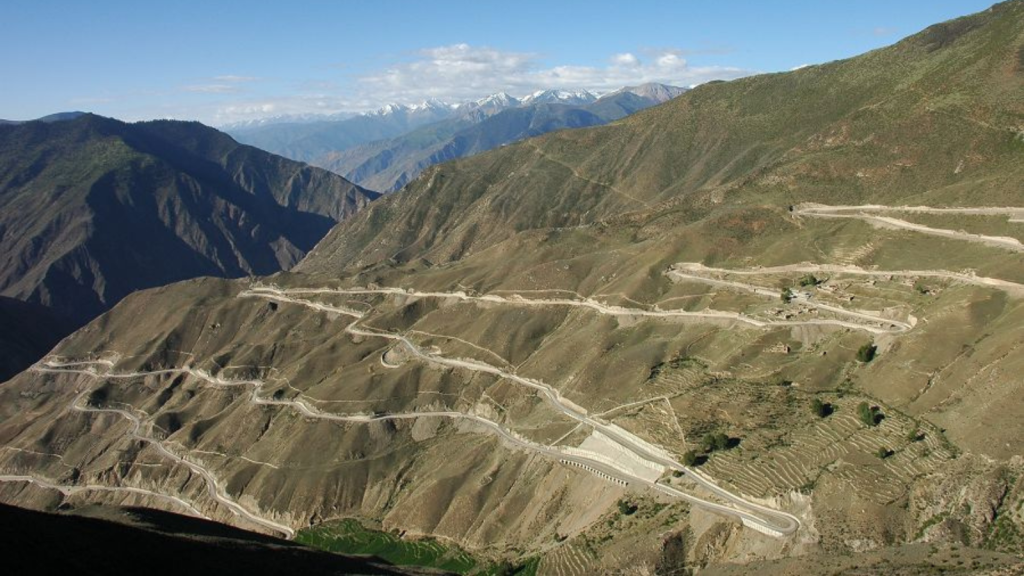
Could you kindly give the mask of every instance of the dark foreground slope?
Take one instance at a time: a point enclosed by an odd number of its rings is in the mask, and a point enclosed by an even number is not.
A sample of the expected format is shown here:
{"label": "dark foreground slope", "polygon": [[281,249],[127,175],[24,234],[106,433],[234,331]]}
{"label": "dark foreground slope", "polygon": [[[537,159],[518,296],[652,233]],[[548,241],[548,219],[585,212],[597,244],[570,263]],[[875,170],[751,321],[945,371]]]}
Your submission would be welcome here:
{"label": "dark foreground slope", "polygon": [[251,574],[394,575],[437,574],[441,572],[396,567],[371,557],[349,557],[321,552],[282,540],[190,517],[150,509],[89,507],[69,513],[52,514],[0,505],[0,545],[5,573],[22,575],[37,574],[117,575],[124,574],[180,575],[184,573],[199,575]]}
{"label": "dark foreground slope", "polygon": [[129,124],[89,114],[68,120],[0,126],[0,294],[47,306],[79,325],[96,316],[134,290],[204,275],[234,277],[289,269],[336,223],[356,212],[376,196],[333,174],[238,144],[228,136],[197,123],[163,121]]}
{"label": "dark foreground slope", "polygon": [[57,346],[54,357],[0,386],[0,500],[44,509],[99,501],[169,507],[176,497],[218,521],[282,535],[349,516],[367,519],[384,530],[437,537],[494,560],[539,558],[539,573],[682,573],[758,561],[758,574],[835,573],[857,554],[875,566],[897,557],[954,570],[995,570],[1024,558],[1024,420],[1024,332],[1024,177],[1024,3],[1018,0],[927,30],[883,51],[795,72],[709,85],[611,126],[545,136],[428,170],[423,177],[338,226],[294,270],[258,280],[199,279],[136,293]]}

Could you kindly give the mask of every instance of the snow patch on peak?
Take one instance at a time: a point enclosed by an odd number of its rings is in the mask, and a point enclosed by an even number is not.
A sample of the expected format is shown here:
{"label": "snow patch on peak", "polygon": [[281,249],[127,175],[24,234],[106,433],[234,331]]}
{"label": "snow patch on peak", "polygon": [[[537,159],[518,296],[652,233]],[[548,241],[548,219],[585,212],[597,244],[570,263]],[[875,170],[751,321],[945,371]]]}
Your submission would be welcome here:
{"label": "snow patch on peak", "polygon": [[573,90],[553,89],[551,90],[543,90],[537,91],[523,98],[521,102],[525,105],[540,103],[585,104],[593,102],[598,99],[594,94],[586,90]]}

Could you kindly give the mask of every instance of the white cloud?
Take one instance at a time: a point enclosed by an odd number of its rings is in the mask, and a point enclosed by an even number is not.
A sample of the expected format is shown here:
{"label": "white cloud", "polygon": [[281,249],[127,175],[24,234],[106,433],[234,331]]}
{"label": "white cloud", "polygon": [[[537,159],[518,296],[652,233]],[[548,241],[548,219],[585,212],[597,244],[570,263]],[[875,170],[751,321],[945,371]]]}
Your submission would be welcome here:
{"label": "white cloud", "polygon": [[714,66],[693,67],[683,58],[681,50],[665,49],[654,53],[648,63],[630,52],[612,55],[605,66],[558,65],[545,67],[537,54],[506,52],[484,47],[457,44],[420,51],[415,59],[395,65],[379,73],[366,76],[359,80],[360,90],[366,94],[375,94],[385,101],[412,102],[431,97],[450,100],[478,98],[489,93],[504,91],[517,95],[524,95],[537,90],[554,88],[585,89],[600,92],[648,82],[659,82],[680,85],[698,84],[709,80],[734,78],[751,73],[738,68]]}
{"label": "white cloud", "polygon": [[197,84],[182,86],[181,89],[186,92],[216,94],[236,93],[240,91],[238,87],[230,84]]}
{"label": "white cloud", "polygon": [[638,57],[631,53],[615,54],[611,59],[613,65],[622,66],[633,67],[641,65]]}
{"label": "white cloud", "polygon": [[205,79],[198,83],[181,86],[180,90],[186,92],[205,94],[226,94],[239,93],[244,91],[242,84],[253,82],[259,80],[257,77],[228,74],[226,75],[220,75]]}
{"label": "white cloud", "polygon": [[235,75],[229,74],[227,75],[221,75],[213,77],[213,80],[220,82],[231,83],[238,83],[251,82],[259,80],[259,77]]}
{"label": "white cloud", "polygon": [[[691,86],[717,79],[731,79],[754,73],[750,70],[721,66],[693,66],[685,59],[683,50],[666,48],[643,52],[643,58],[629,52],[610,55],[604,65],[590,66],[564,64],[550,65],[539,54],[507,51],[461,43],[420,50],[404,60],[339,85],[327,79],[313,79],[293,88],[293,93],[272,97],[218,103],[205,118],[218,124],[278,115],[319,113],[357,112],[375,109],[391,102],[411,104],[434,98],[450,102],[473,100],[497,92],[507,92],[515,96],[523,96],[542,89],[584,89],[599,93],[618,89],[624,86],[655,82],[684,86]],[[209,82],[183,87],[186,91],[213,94],[241,93],[241,83],[258,79],[245,76],[225,75],[212,78]]]}

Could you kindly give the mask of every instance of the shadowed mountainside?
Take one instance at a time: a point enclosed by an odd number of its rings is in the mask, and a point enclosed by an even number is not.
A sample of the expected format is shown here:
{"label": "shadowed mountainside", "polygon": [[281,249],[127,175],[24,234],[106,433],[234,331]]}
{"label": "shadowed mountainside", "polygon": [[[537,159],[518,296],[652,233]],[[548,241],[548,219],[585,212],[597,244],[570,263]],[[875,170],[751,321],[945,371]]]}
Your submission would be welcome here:
{"label": "shadowed mountainside", "polygon": [[4,559],[5,570],[13,574],[72,573],[86,575],[130,574],[135,573],[178,575],[183,571],[182,563],[187,561],[189,573],[215,575],[248,573],[257,574],[389,575],[444,574],[440,571],[397,567],[372,557],[349,557],[322,552],[282,540],[199,519],[156,510],[136,508],[93,507],[57,514],[38,512],[0,505],[0,533],[4,549],[13,552]]}
{"label": "shadowed mountainside", "polygon": [[88,321],[134,290],[204,275],[233,277],[269,273],[291,267],[335,224],[363,207],[376,196],[333,174],[244,146],[222,133],[197,123],[163,121],[129,124],[88,114],[57,122],[32,121],[0,128],[0,294],[47,306],[78,323]]}
{"label": "shadowed mountainside", "polygon": [[4,382],[29,366],[47,353],[65,336],[74,331],[75,324],[54,314],[52,310],[42,306],[0,296],[0,382]]}

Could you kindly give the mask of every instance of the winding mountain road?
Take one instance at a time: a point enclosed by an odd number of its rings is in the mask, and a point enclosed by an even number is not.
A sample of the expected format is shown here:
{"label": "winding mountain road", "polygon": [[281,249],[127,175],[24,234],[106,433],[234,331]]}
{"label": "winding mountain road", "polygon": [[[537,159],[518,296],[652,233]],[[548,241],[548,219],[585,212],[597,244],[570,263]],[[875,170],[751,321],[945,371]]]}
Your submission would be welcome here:
{"label": "winding mountain road", "polygon": [[203,514],[190,503],[178,497],[140,488],[119,486],[115,487],[91,484],[77,485],[60,484],[31,475],[0,475],[0,482],[13,483],[29,483],[45,489],[55,490],[66,496],[70,496],[83,492],[125,492],[153,497],[171,502],[185,509],[193,516],[209,520],[209,518]]}
{"label": "winding mountain road", "polygon": [[[857,330],[878,334],[902,332],[910,328],[896,321],[871,317],[870,321],[882,321],[886,326],[876,326],[836,319],[781,320],[755,318],[739,312],[712,310],[695,311],[673,310],[652,310],[611,305],[588,298],[580,299],[546,298],[525,298],[519,295],[503,296],[491,294],[476,296],[459,291],[453,292],[436,292],[397,288],[353,288],[349,289],[319,288],[304,288],[282,289],[270,286],[255,286],[238,295],[242,297],[258,297],[288,303],[286,297],[306,295],[396,295],[419,298],[434,298],[455,299],[463,301],[529,307],[563,306],[585,308],[604,315],[703,321],[724,321],[762,328],[794,326],[832,326]],[[294,299],[294,303],[301,303],[315,309],[360,317],[360,312],[315,301]],[[848,314],[844,309],[837,308],[833,310]],[[772,295],[779,296],[776,290]]]}
{"label": "winding mountain road", "polygon": [[[423,350],[404,335],[359,326],[366,314],[353,308],[294,297],[316,294],[365,295],[377,294],[460,299],[510,305],[543,306],[557,305],[585,307],[604,314],[676,317],[681,316],[707,316],[707,313],[641,310],[612,306],[591,300],[545,299],[528,300],[518,296],[470,296],[464,293],[421,292],[392,288],[364,289],[285,289],[257,286],[239,293],[238,297],[250,297],[304,306],[319,312],[344,315],[354,318],[343,330],[352,335],[389,339],[406,348],[413,358],[428,363],[493,375],[533,389],[562,414],[594,429],[641,460],[684,474],[693,482],[725,502],[715,502],[686,493],[666,484],[637,476],[597,456],[591,457],[563,448],[544,445],[524,439],[497,423],[477,415],[451,411],[436,411],[382,414],[339,414],[324,412],[303,399],[275,399],[261,396],[264,381],[226,379],[189,366],[148,371],[116,372],[110,359],[67,361],[51,358],[37,364],[33,371],[81,374],[97,379],[130,379],[139,377],[184,374],[218,387],[252,386],[248,400],[251,404],[278,406],[295,410],[305,417],[340,422],[357,423],[430,417],[438,417],[473,421],[512,444],[553,459],[578,464],[587,469],[625,484],[641,485],[719,513],[737,518],[745,525],[766,534],[779,537],[795,533],[801,524],[795,516],[747,500],[722,488],[705,476],[690,470],[661,450],[617,427],[589,415],[586,410],[561,395],[557,389],[539,380],[524,377],[481,361],[450,358]],[[81,401],[87,389],[72,400],[71,408],[76,411],[117,414],[131,422],[129,436],[150,445],[163,456],[188,468],[204,480],[211,497],[234,513],[256,524],[290,538],[294,536],[293,528],[252,513],[228,496],[214,474],[204,467],[183,457],[166,447],[162,441],[142,432],[142,419],[125,409],[83,405]],[[27,480],[19,476],[16,481],[29,481],[67,493],[88,487],[62,487],[37,479]],[[712,317],[735,319],[737,315],[715,312]],[[137,489],[128,490],[160,497],[166,496]],[[196,511],[191,504],[176,498],[177,503]],[[385,362],[382,356],[381,364],[391,369],[400,366]],[[812,321],[799,324],[820,323]]]}
{"label": "winding mountain road", "polygon": [[1024,253],[1024,244],[1016,238],[1003,236],[993,236],[971,233],[960,230],[953,230],[931,227],[887,216],[874,215],[869,212],[889,212],[978,215],[1007,215],[1010,222],[1024,222],[1024,208],[1012,207],[942,208],[918,206],[914,207],[907,206],[899,207],[876,205],[846,206],[835,206],[808,203],[793,206],[793,214],[801,216],[841,219],[859,219],[880,227],[903,229],[926,234],[968,241]]}
{"label": "winding mountain road", "polygon": [[[477,415],[453,411],[430,411],[374,415],[325,413],[302,399],[270,399],[260,395],[264,382],[260,380],[232,380],[211,375],[204,371],[186,367],[151,371],[115,372],[90,369],[91,362],[80,361],[73,363],[50,362],[36,367],[37,371],[82,374],[98,379],[131,379],[155,375],[184,374],[206,382],[215,387],[253,387],[248,399],[252,404],[277,406],[294,409],[305,417],[347,423],[364,423],[432,417],[468,420],[480,425],[509,443],[552,459],[571,462],[626,484],[645,486],[721,514],[733,517],[761,532],[779,537],[793,533],[799,528],[799,521],[793,516],[744,500],[721,488],[701,475],[693,474],[680,464],[662,455],[653,453],[640,442],[633,441],[605,423],[583,417],[580,421],[599,428],[603,434],[626,447],[632,446],[636,452],[650,455],[649,459],[672,469],[689,473],[692,480],[734,506],[729,506],[692,495],[659,482],[647,480],[601,460],[527,440],[495,422]],[[158,439],[142,434],[142,421],[128,410],[83,406],[81,400],[88,390],[72,400],[71,408],[77,411],[118,414],[131,422],[130,436],[151,445],[163,456],[187,467],[206,481],[210,495],[233,512],[255,523],[291,538],[295,532],[286,526],[261,517],[245,509],[226,494],[215,476],[205,468],[172,452]],[[199,514],[195,508],[184,500],[141,489],[82,486],[60,486],[28,476],[0,476],[0,481],[28,481],[69,494],[89,489],[124,490],[169,499]],[[568,415],[580,415],[564,405],[562,410]],[[436,361],[438,357],[431,355],[430,361]]]}
{"label": "winding mountain road", "polygon": [[[667,276],[680,280],[695,282],[738,289],[774,299],[779,299],[779,293],[777,289],[740,282],[713,278],[692,272],[701,269],[708,271],[710,270],[705,268],[687,268],[687,262],[666,271]],[[875,326],[861,326],[866,330],[873,328],[883,332],[905,332],[913,328],[914,324],[864,312],[848,310],[844,308],[819,302],[809,299],[800,301],[804,305],[852,318],[885,325],[881,327]]]}
{"label": "winding mountain road", "polygon": [[[346,327],[344,331],[355,335],[384,338],[401,343],[414,357],[426,362],[494,375],[539,391],[542,397],[561,413],[600,432],[641,459],[682,473],[697,484],[727,501],[734,506],[724,506],[689,495],[684,497],[693,503],[739,518],[746,524],[767,533],[780,536],[794,533],[801,525],[795,516],[751,502],[722,488],[703,475],[694,472],[668,456],[667,452],[653,449],[650,445],[620,429],[588,415],[586,410],[563,397],[558,390],[539,380],[524,377],[476,360],[454,359],[424,351],[403,335],[367,329],[358,325],[362,315],[345,309],[344,313],[356,316],[356,320]],[[290,302],[322,311],[333,306],[293,297],[289,294],[340,293],[336,290],[299,289],[292,291],[269,287],[258,287],[240,293],[239,297],[259,297],[267,293],[276,301]],[[398,289],[368,289],[339,292],[349,294],[371,294],[378,293],[441,297],[457,297],[465,299],[477,299],[486,298],[490,301],[521,301],[516,298],[505,299],[500,297],[470,297],[461,293],[457,296],[446,293],[413,293]],[[664,488],[668,487],[658,483],[659,490],[668,493]],[[631,481],[647,482],[632,476]],[[547,450],[545,446],[535,445],[540,449]]]}
{"label": "winding mountain road", "polygon": [[205,468],[178,455],[165,447],[161,441],[141,433],[142,421],[129,411],[113,408],[100,408],[82,405],[79,400],[89,391],[86,390],[72,401],[71,409],[84,412],[117,414],[125,418],[131,423],[130,436],[150,445],[163,456],[185,466],[205,480],[210,496],[225,506],[233,513],[243,517],[256,524],[284,534],[288,538],[293,538],[295,534],[293,529],[288,526],[275,522],[252,513],[230,498],[224,491],[214,474]]}
{"label": "winding mountain road", "polygon": [[839,265],[803,263],[777,266],[729,269],[709,267],[699,263],[684,262],[675,264],[668,273],[715,274],[754,276],[782,273],[818,273],[856,275],[874,277],[909,277],[934,278],[982,286],[1001,290],[1018,297],[1024,296],[1024,284],[1000,279],[980,276],[972,273],[952,272],[941,270],[887,270],[867,269],[853,265]]}

